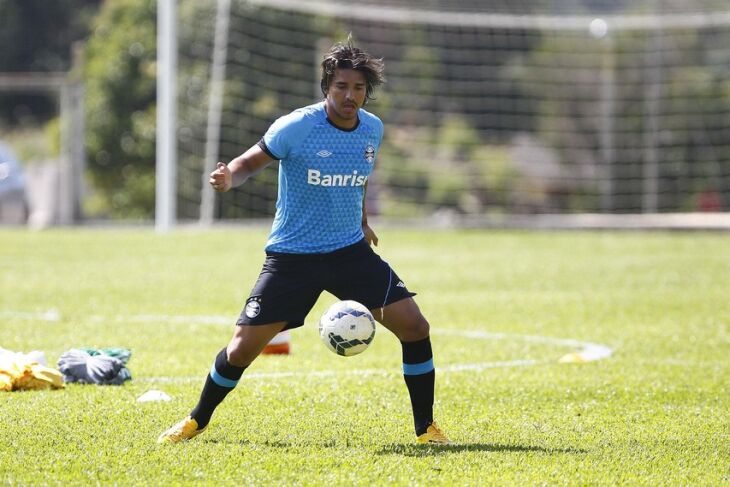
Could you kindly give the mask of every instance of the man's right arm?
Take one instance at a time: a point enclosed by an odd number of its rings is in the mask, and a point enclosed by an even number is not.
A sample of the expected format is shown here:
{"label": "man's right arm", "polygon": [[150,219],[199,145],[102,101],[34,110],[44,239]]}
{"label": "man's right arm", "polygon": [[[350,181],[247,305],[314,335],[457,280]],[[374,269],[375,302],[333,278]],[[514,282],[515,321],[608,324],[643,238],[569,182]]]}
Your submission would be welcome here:
{"label": "man's right arm", "polygon": [[216,169],[210,175],[209,182],[217,192],[225,192],[244,183],[250,177],[257,173],[268,165],[274,160],[256,144],[243,154],[235,158],[227,164],[219,162]]}

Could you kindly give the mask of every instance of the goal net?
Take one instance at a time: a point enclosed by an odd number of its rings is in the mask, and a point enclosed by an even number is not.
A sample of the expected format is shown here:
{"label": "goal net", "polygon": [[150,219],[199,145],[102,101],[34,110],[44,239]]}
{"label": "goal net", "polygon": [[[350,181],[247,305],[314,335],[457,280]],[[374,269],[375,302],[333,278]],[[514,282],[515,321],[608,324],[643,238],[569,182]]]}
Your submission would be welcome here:
{"label": "goal net", "polygon": [[278,116],[323,99],[319,88],[319,63],[328,47],[352,34],[356,44],[385,60],[387,81],[367,107],[385,122],[385,136],[369,187],[369,208],[384,218],[478,217],[518,218],[525,215],[624,214],[692,214],[730,211],[730,10],[725,2],[652,0],[642,1],[575,0],[566,2],[394,1],[180,0],[178,9],[177,218],[202,221],[272,217],[277,193],[276,163],[242,186],[224,195],[212,195],[206,185],[207,175],[217,160],[227,161],[254,145]]}

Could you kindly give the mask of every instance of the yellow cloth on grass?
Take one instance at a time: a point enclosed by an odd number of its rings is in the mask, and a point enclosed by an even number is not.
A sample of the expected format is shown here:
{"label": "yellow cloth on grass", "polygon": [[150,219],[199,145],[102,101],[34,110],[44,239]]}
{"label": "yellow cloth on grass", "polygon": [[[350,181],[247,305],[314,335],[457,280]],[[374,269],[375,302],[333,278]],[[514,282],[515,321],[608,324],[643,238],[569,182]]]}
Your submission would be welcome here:
{"label": "yellow cloth on grass", "polygon": [[62,374],[57,370],[42,365],[20,354],[5,354],[0,356],[0,391],[29,390],[39,390],[51,388],[56,389],[65,387]]}

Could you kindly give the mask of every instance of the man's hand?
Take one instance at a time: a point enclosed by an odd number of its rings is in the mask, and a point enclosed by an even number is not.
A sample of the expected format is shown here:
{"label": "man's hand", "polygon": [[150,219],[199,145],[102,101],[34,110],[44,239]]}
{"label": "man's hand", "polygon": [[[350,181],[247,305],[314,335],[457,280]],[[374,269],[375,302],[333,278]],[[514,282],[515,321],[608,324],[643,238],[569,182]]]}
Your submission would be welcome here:
{"label": "man's hand", "polygon": [[377,246],[378,242],[378,238],[374,231],[370,228],[367,222],[363,222],[362,227],[366,242],[370,245]]}
{"label": "man's hand", "polygon": [[218,161],[217,167],[210,175],[209,182],[217,192],[225,192],[231,189],[232,185],[232,173],[226,164]]}

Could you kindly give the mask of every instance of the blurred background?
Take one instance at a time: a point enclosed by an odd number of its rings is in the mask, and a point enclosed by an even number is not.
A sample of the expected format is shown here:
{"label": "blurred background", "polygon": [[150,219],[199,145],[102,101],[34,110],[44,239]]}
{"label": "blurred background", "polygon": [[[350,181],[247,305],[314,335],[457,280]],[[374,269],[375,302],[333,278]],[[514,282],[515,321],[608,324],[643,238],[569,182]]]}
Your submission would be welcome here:
{"label": "blurred background", "polygon": [[[277,193],[275,163],[245,185],[221,196],[212,194],[204,181],[217,160],[228,161],[256,143],[276,117],[320,100],[319,63],[325,50],[351,33],[356,44],[385,60],[387,81],[367,108],[385,121],[385,138],[369,188],[370,208],[384,220],[473,225],[730,227],[730,6],[726,0],[365,0],[359,1],[249,0],[0,0],[0,223],[34,227],[105,222],[151,222],[160,217],[160,198],[170,198],[165,209],[175,223],[271,220]],[[160,172],[159,133],[163,128],[171,133],[168,170]],[[163,114],[156,109],[165,95],[174,102]],[[160,41],[175,53],[163,60],[158,54]],[[161,195],[159,178],[164,178],[172,190]]]}

